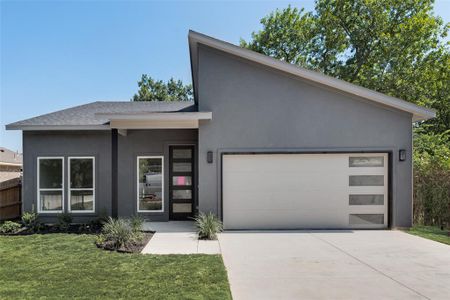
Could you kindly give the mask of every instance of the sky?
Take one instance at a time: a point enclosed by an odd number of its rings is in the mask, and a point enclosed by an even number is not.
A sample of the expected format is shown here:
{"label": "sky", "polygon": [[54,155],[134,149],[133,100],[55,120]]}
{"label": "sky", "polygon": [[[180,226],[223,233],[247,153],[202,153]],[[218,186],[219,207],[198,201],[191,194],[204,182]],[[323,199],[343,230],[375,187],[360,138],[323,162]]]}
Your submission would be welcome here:
{"label": "sky", "polygon": [[[260,19],[277,8],[285,8],[290,4],[310,10],[314,8],[314,0],[292,1],[266,1],[262,0],[230,1],[37,1],[14,1],[0,0],[0,145],[20,152],[22,148],[22,135],[20,131],[6,131],[4,125],[13,122],[70,107],[100,100],[115,100],[128,101],[137,90],[137,82],[142,74],[148,74],[154,78],[166,80],[172,77],[187,82],[191,81],[187,34],[190,29],[236,44],[242,39],[249,40],[252,32],[261,29]],[[436,0],[435,13],[443,18],[445,22],[450,22],[450,0]]]}

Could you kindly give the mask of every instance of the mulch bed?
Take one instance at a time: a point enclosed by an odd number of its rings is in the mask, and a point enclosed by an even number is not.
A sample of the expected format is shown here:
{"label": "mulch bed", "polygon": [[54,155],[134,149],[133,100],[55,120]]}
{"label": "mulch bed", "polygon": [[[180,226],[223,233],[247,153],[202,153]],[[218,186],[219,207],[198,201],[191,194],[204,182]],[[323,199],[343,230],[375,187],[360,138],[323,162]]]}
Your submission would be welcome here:
{"label": "mulch bed", "polygon": [[143,231],[143,238],[140,242],[131,244],[120,248],[119,249],[115,249],[114,245],[111,243],[106,242],[104,243],[95,243],[98,248],[110,251],[115,251],[123,253],[141,253],[141,252],[153,236],[154,232],[150,231]]}
{"label": "mulch bed", "polygon": [[11,236],[19,236],[37,234],[50,234],[58,233],[81,234],[99,234],[101,231],[101,225],[93,224],[85,225],[87,224],[72,224],[67,227],[69,228],[63,229],[56,225],[45,225],[41,225],[41,227],[38,231],[34,231],[28,228],[24,227],[20,228],[17,232],[13,233],[0,233],[0,235]]}

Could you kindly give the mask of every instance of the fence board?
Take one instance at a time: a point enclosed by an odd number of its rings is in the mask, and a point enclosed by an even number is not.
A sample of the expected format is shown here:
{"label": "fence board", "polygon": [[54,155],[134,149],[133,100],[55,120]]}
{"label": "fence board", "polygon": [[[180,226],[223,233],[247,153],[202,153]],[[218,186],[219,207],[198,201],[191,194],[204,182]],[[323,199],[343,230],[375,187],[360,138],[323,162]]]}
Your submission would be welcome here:
{"label": "fence board", "polygon": [[21,185],[20,181],[16,181],[16,182],[0,186],[0,220],[7,220],[19,218],[21,215]]}

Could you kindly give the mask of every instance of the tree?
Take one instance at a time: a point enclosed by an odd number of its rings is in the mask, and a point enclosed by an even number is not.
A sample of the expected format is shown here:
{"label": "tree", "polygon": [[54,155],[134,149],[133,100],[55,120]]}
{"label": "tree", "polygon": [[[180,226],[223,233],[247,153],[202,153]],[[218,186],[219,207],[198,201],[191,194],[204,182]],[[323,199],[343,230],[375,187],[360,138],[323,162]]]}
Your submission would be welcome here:
{"label": "tree", "polygon": [[316,0],[314,12],[309,12],[289,6],[285,9],[274,11],[260,21],[263,27],[260,31],[252,33],[252,40],[247,42],[241,39],[241,46],[273,57],[288,62],[357,84],[374,90],[418,104],[437,109],[437,118],[426,122],[425,128],[434,132],[442,132],[450,128],[450,59],[449,42],[444,42],[449,30],[449,24],[444,24],[441,18],[434,16],[432,12],[434,0]]}
{"label": "tree", "polygon": [[164,82],[161,80],[155,80],[151,77],[145,74],[143,74],[140,81],[138,81],[139,90],[133,97],[131,100],[134,101],[188,101],[192,100],[193,96],[192,85],[188,84],[186,85],[180,80],[175,80],[172,78],[166,82]]}

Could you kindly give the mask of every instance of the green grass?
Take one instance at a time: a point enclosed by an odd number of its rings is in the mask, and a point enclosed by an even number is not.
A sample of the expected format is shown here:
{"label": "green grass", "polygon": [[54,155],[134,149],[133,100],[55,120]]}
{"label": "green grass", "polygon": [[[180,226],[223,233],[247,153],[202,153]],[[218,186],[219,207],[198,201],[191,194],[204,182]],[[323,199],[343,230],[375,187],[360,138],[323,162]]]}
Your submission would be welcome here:
{"label": "green grass", "polygon": [[419,226],[417,225],[405,232],[415,235],[428,239],[450,245],[450,237],[448,234],[449,230],[442,230],[438,227],[432,226]]}
{"label": "green grass", "polygon": [[34,299],[38,298],[51,299],[183,299],[232,299],[225,269],[221,257],[217,255],[168,255],[164,256],[133,254],[124,254],[97,249],[93,243],[94,235],[54,234],[36,235],[27,236],[0,236],[0,299]]}

